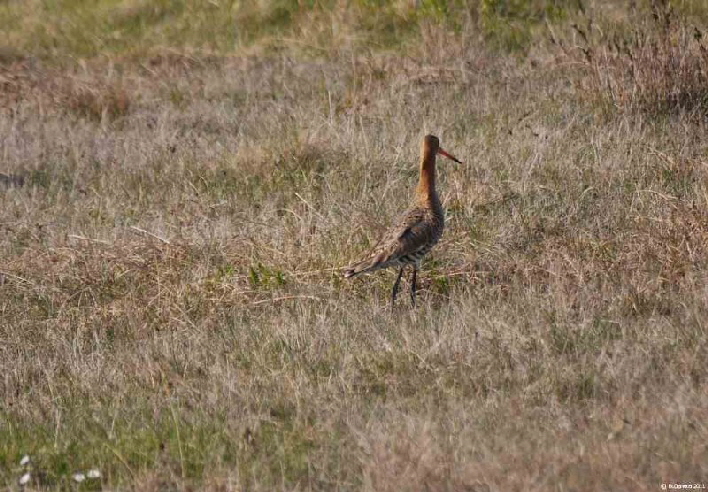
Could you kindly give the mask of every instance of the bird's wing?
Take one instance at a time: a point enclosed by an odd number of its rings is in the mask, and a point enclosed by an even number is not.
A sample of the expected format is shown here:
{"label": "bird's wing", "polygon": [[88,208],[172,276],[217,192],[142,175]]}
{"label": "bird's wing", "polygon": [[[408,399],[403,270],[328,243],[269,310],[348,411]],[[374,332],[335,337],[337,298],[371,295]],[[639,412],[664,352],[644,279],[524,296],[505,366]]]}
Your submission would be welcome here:
{"label": "bird's wing", "polygon": [[385,245],[392,259],[408,254],[414,253],[423,247],[429,242],[428,225],[425,210],[417,208],[414,208],[403,214],[394,226],[390,229],[386,235]]}
{"label": "bird's wing", "polygon": [[350,266],[344,274],[348,277],[367,271],[371,271],[386,267],[404,255],[415,253],[426,245],[429,241],[429,235],[427,231],[425,209],[415,208],[403,214],[386,232],[381,239],[362,260]]}

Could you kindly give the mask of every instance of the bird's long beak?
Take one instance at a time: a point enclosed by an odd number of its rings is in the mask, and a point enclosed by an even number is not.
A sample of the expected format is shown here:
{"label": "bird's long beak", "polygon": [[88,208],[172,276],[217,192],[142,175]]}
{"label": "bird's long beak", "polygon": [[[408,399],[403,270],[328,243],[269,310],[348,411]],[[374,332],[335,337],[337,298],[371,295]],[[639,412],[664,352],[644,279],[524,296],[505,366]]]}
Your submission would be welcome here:
{"label": "bird's long beak", "polygon": [[444,150],[440,148],[438,148],[438,153],[458,163],[462,164],[462,161],[461,161]]}

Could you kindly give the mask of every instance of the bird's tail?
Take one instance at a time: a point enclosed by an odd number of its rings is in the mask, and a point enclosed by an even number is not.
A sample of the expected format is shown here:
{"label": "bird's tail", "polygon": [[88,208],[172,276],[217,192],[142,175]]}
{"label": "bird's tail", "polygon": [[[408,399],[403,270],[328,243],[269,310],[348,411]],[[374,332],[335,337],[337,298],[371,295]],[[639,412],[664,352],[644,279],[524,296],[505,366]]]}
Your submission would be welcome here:
{"label": "bird's tail", "polygon": [[377,252],[363,260],[353,264],[346,268],[344,273],[344,277],[347,278],[363,273],[377,270],[386,266],[387,259],[385,253],[381,252]]}

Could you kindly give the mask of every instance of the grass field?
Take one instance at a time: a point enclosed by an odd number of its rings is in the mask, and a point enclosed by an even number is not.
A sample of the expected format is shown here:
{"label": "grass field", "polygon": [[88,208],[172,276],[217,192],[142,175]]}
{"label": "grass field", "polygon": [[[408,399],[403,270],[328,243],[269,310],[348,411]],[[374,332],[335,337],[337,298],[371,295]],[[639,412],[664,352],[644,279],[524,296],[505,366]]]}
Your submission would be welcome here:
{"label": "grass field", "polygon": [[[112,0],[8,1],[0,7],[0,197],[0,488],[7,490],[242,490],[659,491],[662,484],[708,484],[708,9],[701,0],[626,4],[600,0],[377,1],[261,0],[256,2]],[[395,310],[388,305],[394,271],[343,280],[341,269],[362,254],[407,204],[416,183],[419,139],[428,132],[439,136],[443,147],[466,163],[439,162],[439,186],[448,216],[444,237],[422,266],[417,309],[402,294]],[[73,475],[96,469],[102,476],[78,482]]]}

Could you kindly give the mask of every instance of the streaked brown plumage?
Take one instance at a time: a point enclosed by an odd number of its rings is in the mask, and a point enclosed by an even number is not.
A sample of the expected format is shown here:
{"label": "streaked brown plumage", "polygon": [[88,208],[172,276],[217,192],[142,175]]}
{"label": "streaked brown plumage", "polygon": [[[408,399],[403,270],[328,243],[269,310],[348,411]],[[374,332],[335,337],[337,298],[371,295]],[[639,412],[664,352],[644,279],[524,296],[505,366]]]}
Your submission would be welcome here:
{"label": "streaked brown plumage", "polygon": [[412,208],[405,212],[385,234],[369,254],[346,269],[343,276],[348,277],[389,267],[400,267],[399,273],[393,287],[392,303],[395,301],[404,267],[409,264],[413,266],[411,285],[411,301],[415,306],[416,282],[417,270],[422,259],[439,240],[444,228],[444,211],[435,187],[436,175],[436,155],[441,154],[459,163],[459,160],[439,147],[439,138],[428,134],[423,140],[421,148],[420,176]]}

